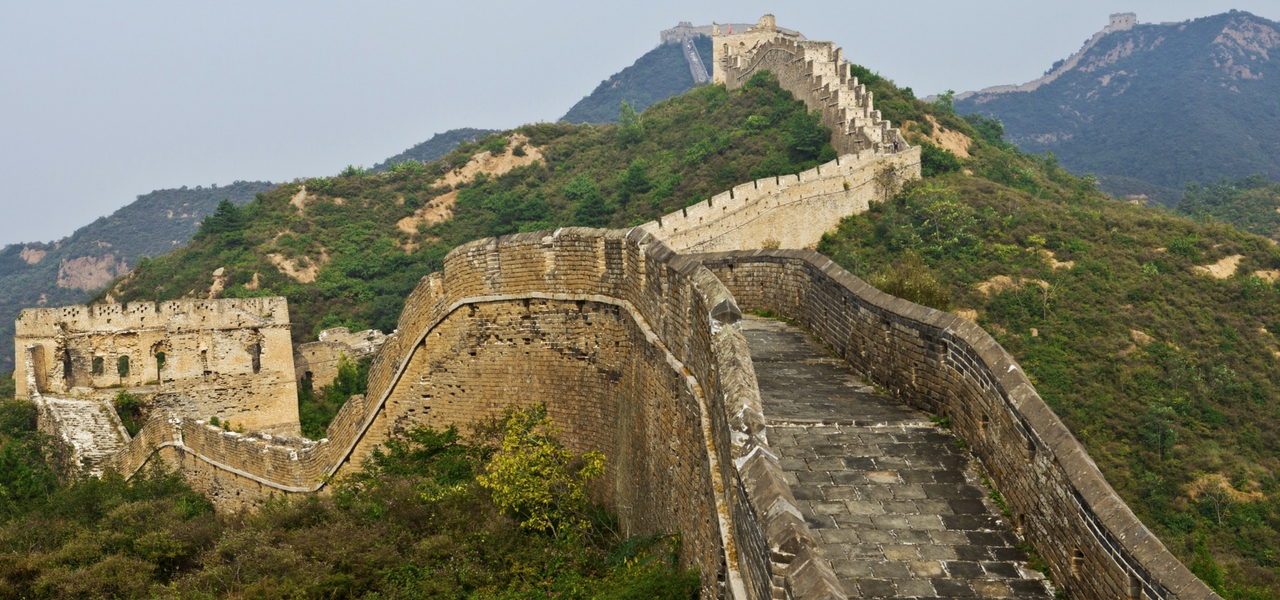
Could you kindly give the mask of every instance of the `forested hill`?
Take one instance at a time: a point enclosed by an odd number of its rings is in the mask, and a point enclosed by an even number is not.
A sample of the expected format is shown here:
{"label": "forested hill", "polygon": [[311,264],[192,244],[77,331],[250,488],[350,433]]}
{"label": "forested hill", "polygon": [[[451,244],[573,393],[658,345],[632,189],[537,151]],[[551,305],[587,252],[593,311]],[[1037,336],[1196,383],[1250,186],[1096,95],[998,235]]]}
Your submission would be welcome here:
{"label": "forested hill", "polygon": [[1144,24],[1108,34],[1082,56],[1075,68],[1031,92],[981,93],[955,102],[960,113],[976,112],[1002,120],[1009,140],[1025,151],[1036,153],[1053,151],[1068,170],[1098,174],[1104,185],[1126,194],[1142,188],[1124,177],[1180,191],[1190,181],[1213,182],[1224,176],[1233,179],[1259,173],[1280,181],[1280,24],[1246,12],[1231,12],[1174,24]]}
{"label": "forested hill", "polygon": [[[638,59],[635,63],[601,82],[593,92],[574,105],[561,119],[573,123],[605,123],[618,121],[621,102],[626,102],[638,111],[655,102],[687,92],[696,84],[679,44],[669,43],[660,45]],[[712,45],[710,37],[701,35],[694,38],[694,45],[709,71],[712,63]]]}
{"label": "forested hill", "polygon": [[13,370],[13,323],[22,308],[41,306],[59,306],[84,302],[89,295],[129,269],[143,256],[161,256],[189,241],[204,217],[212,213],[220,200],[227,199],[240,206],[274,187],[273,183],[236,181],[233,185],[159,190],[138,197],[135,201],[77,230],[67,238],[51,243],[12,244],[0,250],[0,372]]}
{"label": "forested hill", "polygon": [[394,330],[405,298],[423,275],[440,268],[442,257],[457,244],[483,237],[572,225],[622,227],[641,223],[757,177],[798,172],[834,158],[829,131],[771,77],[762,76],[744,89],[730,92],[722,86],[705,86],[649,107],[641,116],[629,111],[621,125],[534,124],[462,145],[435,163],[401,162],[382,174],[351,167],[339,175],[284,184],[242,209],[228,208],[207,220],[192,244],[163,257],[141,263],[112,289],[118,301],[161,300],[207,296],[218,268],[225,268],[222,296],[283,295],[289,299],[295,339],[308,342],[320,328],[343,325]]}

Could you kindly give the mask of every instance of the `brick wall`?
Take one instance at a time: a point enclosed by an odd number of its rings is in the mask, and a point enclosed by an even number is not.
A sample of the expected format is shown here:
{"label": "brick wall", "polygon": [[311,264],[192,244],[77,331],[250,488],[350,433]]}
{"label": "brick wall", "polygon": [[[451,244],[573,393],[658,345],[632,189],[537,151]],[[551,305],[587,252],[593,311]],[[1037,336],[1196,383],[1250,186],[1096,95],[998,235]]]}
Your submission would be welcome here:
{"label": "brick wall", "polygon": [[1186,569],[1134,515],[1103,477],[1080,444],[1040,398],[1016,362],[981,328],[966,320],[881,293],[817,253],[797,250],[710,253],[693,257],[715,273],[744,308],[776,311],[805,325],[858,370],[904,400],[930,412],[946,415],[990,474],[1027,537],[1051,567],[1055,581],[1067,591],[1068,597],[1104,600],[1122,598],[1197,599],[1218,597]]}

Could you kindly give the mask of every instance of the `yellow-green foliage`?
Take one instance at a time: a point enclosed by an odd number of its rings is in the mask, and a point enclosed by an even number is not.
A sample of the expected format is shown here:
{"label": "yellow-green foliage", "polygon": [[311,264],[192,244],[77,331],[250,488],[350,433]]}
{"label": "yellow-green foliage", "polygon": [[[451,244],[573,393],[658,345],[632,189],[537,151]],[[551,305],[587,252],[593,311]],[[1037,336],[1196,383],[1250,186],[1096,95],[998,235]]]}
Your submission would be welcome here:
{"label": "yellow-green foliage", "polygon": [[951,309],[951,295],[949,289],[939,283],[919,254],[909,251],[896,263],[884,266],[879,273],[870,279],[870,283],[882,291],[928,307],[946,311]]}
{"label": "yellow-green foliage", "polygon": [[503,513],[519,519],[522,527],[535,531],[552,533],[557,538],[575,534],[591,526],[586,516],[588,507],[587,486],[589,480],[603,473],[605,456],[597,451],[590,451],[578,457],[563,447],[556,438],[559,432],[542,403],[527,410],[512,409],[506,414],[504,438],[500,450],[477,479],[481,485],[489,489],[495,503]]}

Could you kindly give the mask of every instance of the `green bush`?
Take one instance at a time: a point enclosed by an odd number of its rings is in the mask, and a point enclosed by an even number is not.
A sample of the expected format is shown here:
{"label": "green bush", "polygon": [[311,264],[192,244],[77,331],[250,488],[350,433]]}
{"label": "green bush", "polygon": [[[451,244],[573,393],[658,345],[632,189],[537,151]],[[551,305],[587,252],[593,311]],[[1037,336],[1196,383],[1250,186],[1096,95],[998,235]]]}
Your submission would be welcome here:
{"label": "green bush", "polygon": [[[571,540],[526,530],[504,514],[476,479],[498,450],[489,444],[494,428],[481,426],[475,436],[464,438],[454,429],[413,428],[375,451],[361,469],[333,483],[333,494],[275,499],[253,514],[215,515],[208,500],[193,492],[178,474],[153,467],[126,481],[115,475],[60,482],[44,460],[47,452],[34,428],[34,405],[11,401],[0,405],[0,596],[15,598],[187,597],[420,598],[696,598],[699,587],[699,574],[677,569],[679,536],[657,535],[622,540],[612,517],[598,507],[581,508],[587,522]],[[560,447],[553,438],[539,438],[536,443]]]}
{"label": "green bush", "polygon": [[962,166],[959,158],[950,151],[924,141],[921,145],[921,173],[923,177],[930,177],[960,170]]}
{"label": "green bush", "polygon": [[144,409],[145,405],[143,396],[131,393],[123,389],[118,391],[114,397],[113,402],[116,411],[126,429],[131,436],[137,435],[145,423]]}
{"label": "green bush", "polygon": [[328,427],[344,404],[354,395],[367,393],[368,375],[373,357],[367,356],[358,361],[351,361],[345,354],[339,358],[335,380],[318,390],[313,390],[309,379],[304,379],[298,390],[299,412],[302,434],[306,437],[317,440],[324,438]]}
{"label": "green bush", "polygon": [[897,263],[886,266],[869,280],[872,285],[884,292],[926,306],[944,311],[951,310],[951,292],[939,282],[918,253],[907,251]]}

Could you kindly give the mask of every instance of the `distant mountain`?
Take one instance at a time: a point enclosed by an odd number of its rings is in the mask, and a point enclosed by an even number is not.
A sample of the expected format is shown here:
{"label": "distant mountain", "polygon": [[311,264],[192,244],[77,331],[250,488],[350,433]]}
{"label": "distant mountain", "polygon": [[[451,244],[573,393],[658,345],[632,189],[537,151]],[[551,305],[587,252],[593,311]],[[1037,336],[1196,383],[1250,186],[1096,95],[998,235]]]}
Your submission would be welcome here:
{"label": "distant mountain", "polygon": [[12,244],[0,249],[0,372],[12,371],[15,354],[13,345],[14,321],[21,309],[38,306],[60,306],[86,302],[90,294],[126,272],[142,258],[164,255],[190,240],[204,217],[212,213],[220,200],[227,199],[242,206],[276,186],[269,182],[237,182],[232,185],[158,190],[138,197],[136,201],[75,231],[72,235],[56,242]]}
{"label": "distant mountain", "polygon": [[[651,104],[688,91],[694,87],[695,82],[680,43],[663,43],[639,58],[635,63],[601,82],[593,92],[574,105],[561,119],[573,123],[599,123],[616,122],[619,117],[621,103],[625,101],[639,112]],[[704,65],[710,65],[712,58],[712,43],[710,37],[703,35],[693,37],[695,47]]]}
{"label": "distant mountain", "polygon": [[1067,169],[1098,174],[1106,189],[1127,196],[1143,187],[1134,180],[1157,186],[1151,190],[1168,204],[1177,203],[1176,192],[1191,181],[1209,182],[1259,173],[1280,181],[1280,24],[1249,13],[1234,11],[1180,23],[1138,24],[1134,14],[1113,15],[1112,24],[1091,39],[1079,53],[1056,64],[1044,78],[1021,86],[1006,86],[957,95],[954,108],[961,113],[976,112],[1003,120],[1007,140],[1032,153],[1054,152]]}
{"label": "distant mountain", "polygon": [[373,167],[373,172],[382,172],[395,164],[411,160],[421,162],[431,162],[443,156],[463,143],[474,142],[491,134],[500,132],[496,130],[469,128],[459,128],[436,134],[426,141],[418,144],[407,150],[389,158]]}

